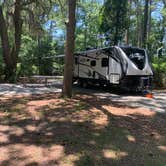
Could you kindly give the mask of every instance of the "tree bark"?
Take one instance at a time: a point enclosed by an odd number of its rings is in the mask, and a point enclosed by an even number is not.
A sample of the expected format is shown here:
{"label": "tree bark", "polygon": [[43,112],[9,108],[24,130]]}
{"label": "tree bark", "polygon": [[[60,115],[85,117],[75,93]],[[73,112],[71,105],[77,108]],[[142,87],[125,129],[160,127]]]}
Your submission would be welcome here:
{"label": "tree bark", "polygon": [[149,39],[151,31],[151,20],[152,22],[151,18],[152,20],[151,15],[152,11],[151,7],[152,3],[152,0],[149,0],[149,7],[148,18],[148,22],[147,35],[147,39]]}
{"label": "tree bark", "polygon": [[137,9],[136,13],[137,21],[137,46],[140,47],[142,46],[142,28],[143,30],[142,25],[142,20],[141,13],[142,13],[140,1],[138,0],[136,0]]}
{"label": "tree bark", "polygon": [[126,30],[125,35],[125,44],[128,45],[129,45],[129,32],[130,34],[129,30],[129,26]]}
{"label": "tree bark", "polygon": [[84,24],[85,22],[84,26],[85,24],[84,37],[84,48],[86,51],[87,45],[87,28],[86,15],[84,18]]}
{"label": "tree bark", "polygon": [[11,47],[9,43],[8,30],[6,25],[6,21],[3,14],[3,9],[1,5],[0,6],[0,35],[2,43],[3,58],[6,66],[5,71],[5,80],[10,82],[14,82],[15,80],[16,75],[16,71],[18,55],[20,50],[21,42],[22,27],[21,12],[21,0],[16,0],[15,3],[15,7],[13,15],[14,29],[14,39],[13,44]]}
{"label": "tree bark", "polygon": [[[163,14],[162,24],[161,22],[162,26],[163,36],[161,40],[161,42],[163,42],[166,34],[166,16],[164,15]],[[164,8],[166,8],[166,0],[163,0]],[[165,42],[163,43],[164,45],[165,47]]]}
{"label": "tree bark", "polygon": [[144,22],[143,35],[143,40],[142,44],[143,42],[143,47],[146,47],[147,37],[147,33],[148,27],[147,29],[148,25],[148,17],[149,11],[148,13],[149,9],[149,0],[145,0],[144,16]]}
{"label": "tree bark", "polygon": [[[115,30],[115,32],[113,41],[113,45],[118,45],[118,41],[119,43],[118,38],[118,29],[116,25]],[[116,15],[117,25],[119,22],[119,11],[116,11]]]}
{"label": "tree bark", "polygon": [[127,16],[129,19],[128,27],[126,28],[125,39],[125,44],[128,45],[129,45],[130,31],[130,26],[129,25],[131,21],[130,18],[132,7],[131,8],[132,4],[132,1],[130,0],[128,2],[128,9]]}
{"label": "tree bark", "polygon": [[75,37],[75,23],[76,23],[75,19],[76,1],[77,0],[68,0],[68,22],[66,23],[67,29],[67,33],[65,49],[65,63],[64,72],[63,89],[63,96],[66,97],[72,97],[72,85],[73,71],[74,53],[74,49],[75,43],[74,45]]}
{"label": "tree bark", "polygon": [[10,49],[8,35],[7,28],[3,13],[2,7],[0,4],[0,34],[2,45],[2,49],[4,61],[6,65],[6,66],[10,67],[12,63],[10,55]]}

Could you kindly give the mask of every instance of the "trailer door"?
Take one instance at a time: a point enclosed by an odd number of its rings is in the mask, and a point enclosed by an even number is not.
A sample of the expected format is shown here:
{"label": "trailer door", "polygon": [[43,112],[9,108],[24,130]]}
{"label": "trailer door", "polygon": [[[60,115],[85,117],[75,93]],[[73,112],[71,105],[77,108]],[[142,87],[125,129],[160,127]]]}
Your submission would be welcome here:
{"label": "trailer door", "polygon": [[122,72],[121,66],[119,62],[118,62],[112,58],[110,56],[109,61],[109,77],[110,83],[115,84],[119,84]]}
{"label": "trailer door", "polygon": [[74,77],[77,77],[75,78],[79,77],[79,56],[76,56],[75,54],[74,63],[74,72],[73,70],[74,74]]}

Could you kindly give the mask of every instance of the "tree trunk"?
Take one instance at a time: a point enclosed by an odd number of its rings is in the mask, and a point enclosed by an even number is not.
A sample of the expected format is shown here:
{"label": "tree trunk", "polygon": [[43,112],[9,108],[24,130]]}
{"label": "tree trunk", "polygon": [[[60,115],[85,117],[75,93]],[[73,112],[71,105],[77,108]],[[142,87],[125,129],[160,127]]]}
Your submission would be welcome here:
{"label": "tree trunk", "polygon": [[137,20],[137,46],[140,47],[142,46],[142,20],[141,13],[142,13],[140,1],[138,0],[136,0],[137,10],[136,14]]}
{"label": "tree trunk", "polygon": [[[113,45],[118,45],[119,40],[118,39],[118,29],[119,28],[115,27],[115,32],[113,40]],[[119,22],[119,11],[116,11],[116,15],[117,25]]]}
{"label": "tree trunk", "polygon": [[128,45],[129,45],[129,26],[126,30],[125,35],[125,44]]}
{"label": "tree trunk", "polygon": [[149,39],[151,31],[151,20],[152,22],[151,18],[152,20],[151,15],[152,11],[151,7],[152,3],[152,0],[149,0],[149,7],[148,18],[148,22],[147,35],[147,39]]}
{"label": "tree trunk", "polygon": [[116,27],[116,30],[113,41],[113,45],[118,45],[118,31]]}
{"label": "tree trunk", "polygon": [[73,70],[74,54],[74,50],[75,32],[75,14],[76,4],[76,0],[68,0],[68,22],[66,23],[67,29],[67,35],[65,49],[65,63],[64,72],[63,89],[63,96],[66,97],[72,97],[72,84]]}
{"label": "tree trunk", "polygon": [[142,44],[143,42],[143,47],[146,47],[147,37],[147,33],[148,27],[147,29],[148,25],[147,27],[148,23],[148,18],[149,4],[149,0],[145,0],[144,16],[144,21],[143,34],[143,38],[142,42],[143,40]]}
{"label": "tree trunk", "polygon": [[85,24],[84,37],[84,48],[86,51],[87,47],[87,26],[86,15],[84,18],[84,24],[85,22],[84,26]]}
{"label": "tree trunk", "polygon": [[[164,33],[162,41],[162,43],[166,34],[166,16],[164,14],[163,17],[162,24]],[[163,0],[164,8],[166,8],[166,0]]]}
{"label": "tree trunk", "polygon": [[2,45],[2,49],[4,61],[6,65],[6,66],[10,67],[12,64],[11,58],[10,55],[10,49],[8,36],[6,23],[4,17],[2,7],[0,4],[0,33]]}
{"label": "tree trunk", "polygon": [[16,0],[15,5],[14,13],[13,13],[14,31],[14,38],[13,45],[10,47],[7,30],[6,21],[3,14],[3,10],[1,4],[0,7],[0,33],[2,44],[3,58],[6,66],[5,71],[5,80],[10,82],[14,82],[15,80],[16,75],[16,71],[18,55],[20,50],[21,42],[22,25],[21,14],[21,0]]}
{"label": "tree trunk", "polygon": [[132,1],[130,0],[128,2],[128,9],[127,16],[129,20],[128,27],[126,28],[125,39],[125,44],[128,45],[129,45],[130,31],[130,26],[131,20],[130,19],[132,7]]}

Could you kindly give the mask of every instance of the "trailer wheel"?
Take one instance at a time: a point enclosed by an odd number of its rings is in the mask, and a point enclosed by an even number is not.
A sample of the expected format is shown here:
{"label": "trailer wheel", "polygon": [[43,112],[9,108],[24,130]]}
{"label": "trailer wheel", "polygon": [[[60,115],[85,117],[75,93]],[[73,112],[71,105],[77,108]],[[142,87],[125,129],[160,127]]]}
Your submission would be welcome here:
{"label": "trailer wheel", "polygon": [[77,82],[78,86],[82,87],[82,83],[83,83],[79,78]]}
{"label": "trailer wheel", "polygon": [[100,88],[103,88],[105,84],[103,83],[99,83]]}
{"label": "trailer wheel", "polygon": [[79,86],[83,88],[88,88],[89,84],[87,81],[88,80],[79,79],[77,82],[78,86]]}
{"label": "trailer wheel", "polygon": [[83,89],[84,88],[88,88],[88,82],[87,81],[83,81],[82,84]]}

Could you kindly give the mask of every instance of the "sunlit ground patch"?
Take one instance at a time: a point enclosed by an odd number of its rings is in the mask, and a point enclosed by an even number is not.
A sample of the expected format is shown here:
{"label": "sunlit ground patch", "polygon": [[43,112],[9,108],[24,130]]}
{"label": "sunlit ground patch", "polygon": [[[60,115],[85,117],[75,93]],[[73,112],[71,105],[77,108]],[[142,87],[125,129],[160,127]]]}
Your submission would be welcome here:
{"label": "sunlit ground patch", "polygon": [[127,152],[119,151],[112,150],[106,149],[107,150],[103,150],[103,154],[105,158],[109,158],[117,160],[128,155],[128,153]]}

